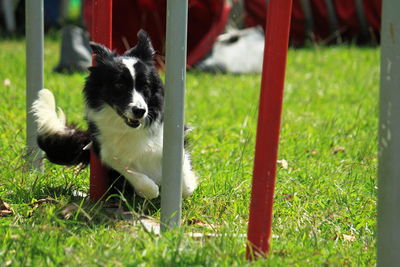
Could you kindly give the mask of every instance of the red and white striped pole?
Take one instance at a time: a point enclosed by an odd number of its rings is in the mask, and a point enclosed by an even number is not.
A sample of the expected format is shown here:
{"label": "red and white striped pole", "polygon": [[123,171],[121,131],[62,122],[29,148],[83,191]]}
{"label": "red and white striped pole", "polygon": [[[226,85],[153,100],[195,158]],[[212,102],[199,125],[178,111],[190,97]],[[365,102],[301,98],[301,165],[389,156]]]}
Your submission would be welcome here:
{"label": "red and white striped pole", "polygon": [[277,159],[284,84],[291,15],[292,4],[292,0],[270,0],[267,10],[265,44],[263,68],[261,86],[256,143],[253,175],[253,179],[248,232],[248,239],[247,256],[250,260],[258,256],[265,256],[269,249],[272,223],[273,202],[276,172],[276,165]]}
{"label": "red and white striped pole", "polygon": [[[94,0],[92,3],[92,23],[90,31],[91,33],[91,40],[95,42],[100,43],[106,46],[110,49],[112,49],[112,0]],[[96,201],[102,198],[106,194],[108,187],[107,169],[103,166],[98,158],[93,151],[91,151],[90,164],[90,200]]]}

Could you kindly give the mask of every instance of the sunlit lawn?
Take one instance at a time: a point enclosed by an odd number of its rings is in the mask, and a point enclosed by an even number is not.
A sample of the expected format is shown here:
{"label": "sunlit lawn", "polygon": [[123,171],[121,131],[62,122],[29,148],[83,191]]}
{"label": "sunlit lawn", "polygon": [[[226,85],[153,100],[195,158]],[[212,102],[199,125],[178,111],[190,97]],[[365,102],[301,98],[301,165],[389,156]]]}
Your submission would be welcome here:
{"label": "sunlit lawn", "polygon": [[[183,202],[183,228],[161,236],[146,232],[143,227],[110,215],[103,215],[96,206],[72,195],[73,190],[87,192],[89,183],[87,170],[78,172],[72,168],[56,166],[46,162],[44,172],[29,172],[24,167],[25,123],[25,49],[23,41],[0,41],[0,149],[0,199],[10,204],[14,214],[0,218],[0,265],[31,266],[59,265],[86,266],[100,265],[115,266],[126,265],[195,266],[242,266],[248,264],[245,258],[245,248],[260,77],[259,75],[212,75],[200,73],[187,73],[186,122],[196,128],[191,134],[190,148],[195,169],[202,182],[193,197]],[[376,186],[377,108],[379,65],[379,54],[376,48],[332,47],[290,50],[288,58],[279,159],[287,161],[287,168],[279,164],[276,188],[272,244],[270,257],[252,263],[259,266],[350,265],[375,265],[376,233]],[[45,57],[45,87],[52,90],[69,120],[85,127],[81,91],[85,75],[62,75],[51,72],[59,57],[59,43],[47,39]],[[138,215],[145,214],[159,220],[159,208],[147,209],[152,203],[144,203],[131,209]],[[214,237],[195,238],[187,236],[188,232],[215,233]],[[69,216],[65,216],[65,209],[74,206]],[[35,201],[46,198],[46,203],[35,205]],[[5,79],[10,79],[10,85],[2,84]]]}

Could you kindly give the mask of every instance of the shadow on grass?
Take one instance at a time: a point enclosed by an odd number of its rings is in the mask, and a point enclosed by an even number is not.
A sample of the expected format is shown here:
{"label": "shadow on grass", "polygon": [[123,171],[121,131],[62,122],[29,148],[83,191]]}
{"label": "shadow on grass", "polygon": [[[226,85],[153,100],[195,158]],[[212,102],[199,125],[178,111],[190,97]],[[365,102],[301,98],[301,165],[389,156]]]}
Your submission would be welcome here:
{"label": "shadow on grass", "polygon": [[63,219],[66,224],[84,224],[90,227],[101,224],[111,225],[121,220],[130,221],[134,221],[140,218],[148,216],[152,217],[156,215],[160,208],[160,197],[152,200],[147,200],[138,196],[130,185],[123,177],[118,177],[111,185],[105,196],[97,201],[92,201],[86,192],[78,191],[78,187],[73,184],[66,184],[62,186],[51,186],[34,181],[32,187],[18,186],[8,197],[17,201],[16,210],[18,217],[25,218],[37,219],[41,220],[45,217],[49,219],[55,216],[57,221],[62,224]]}
{"label": "shadow on grass", "polygon": [[46,188],[49,191],[53,190],[54,195],[62,196],[63,195],[69,199],[69,201],[62,205],[58,205],[57,211],[58,217],[67,220],[71,220],[80,221],[89,224],[113,224],[113,222],[122,220],[131,221],[146,216],[153,216],[160,210],[160,197],[152,200],[147,200],[138,196],[130,186],[125,184],[126,180],[124,179],[120,179],[124,181],[124,186],[122,188],[113,184],[109,189],[106,195],[99,200],[95,201],[91,200],[87,194],[73,190],[69,190],[63,191],[58,188]]}

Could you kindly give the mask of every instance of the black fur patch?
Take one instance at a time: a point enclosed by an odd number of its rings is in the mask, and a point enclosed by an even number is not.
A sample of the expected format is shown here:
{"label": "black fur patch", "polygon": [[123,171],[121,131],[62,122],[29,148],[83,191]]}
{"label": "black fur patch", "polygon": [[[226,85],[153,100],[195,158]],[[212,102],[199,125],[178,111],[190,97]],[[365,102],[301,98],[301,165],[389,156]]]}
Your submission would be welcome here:
{"label": "black fur patch", "polygon": [[148,35],[144,30],[140,30],[137,35],[138,37],[138,41],[137,45],[132,48],[124,53],[124,56],[139,58],[140,59],[144,62],[148,64],[153,64],[153,58],[155,54],[155,52]]}
{"label": "black fur patch", "polygon": [[75,129],[74,130],[70,129],[67,134],[57,134],[42,136],[38,136],[37,142],[39,147],[46,153],[48,160],[54,163],[62,165],[76,165],[80,163],[89,164],[90,158],[90,151],[82,149],[90,143],[91,139],[88,132]]}

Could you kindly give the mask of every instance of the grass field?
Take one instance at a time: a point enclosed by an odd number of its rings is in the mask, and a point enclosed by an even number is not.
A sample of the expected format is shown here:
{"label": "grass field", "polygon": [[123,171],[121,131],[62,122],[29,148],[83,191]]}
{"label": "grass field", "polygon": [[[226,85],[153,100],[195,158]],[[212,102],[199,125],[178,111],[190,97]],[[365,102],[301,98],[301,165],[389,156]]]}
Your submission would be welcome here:
{"label": "grass field", "polygon": [[[200,73],[187,73],[186,122],[196,127],[191,134],[191,148],[194,167],[202,182],[192,197],[183,202],[183,227],[161,236],[144,231],[143,227],[106,213],[97,206],[71,195],[74,190],[88,192],[88,170],[79,171],[46,163],[44,173],[26,171],[24,162],[25,124],[25,47],[23,41],[0,41],[0,199],[10,204],[13,213],[9,216],[0,217],[0,266],[138,266],[243,266],[249,263],[245,259],[246,234],[252,169],[260,75],[211,75]],[[272,245],[270,256],[252,263],[257,266],[344,266],[373,266],[376,262],[376,221],[377,108],[379,71],[379,50],[374,48],[358,48],[353,46],[289,50],[279,158],[288,164],[279,164],[276,188]],[[52,90],[69,120],[84,126],[81,93],[84,75],[62,75],[51,72],[59,57],[59,44],[53,40],[46,40],[45,66],[45,87]],[[131,209],[137,216],[145,214],[158,220],[160,209],[146,209],[154,204],[145,202]],[[188,236],[187,232],[216,233],[214,237],[193,238]]]}

